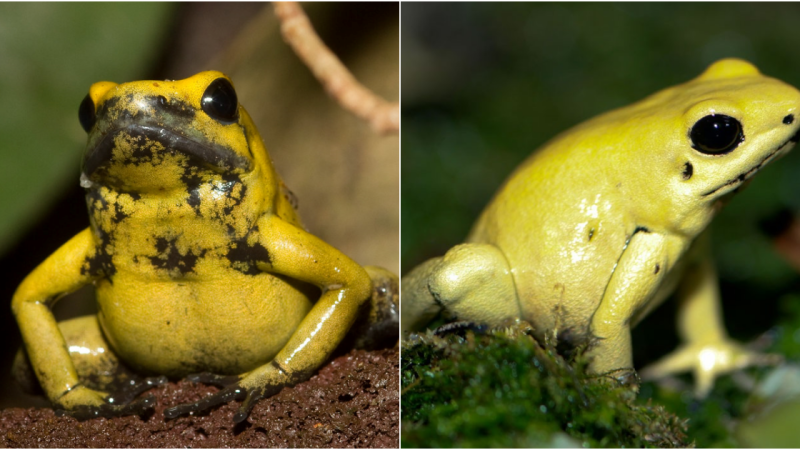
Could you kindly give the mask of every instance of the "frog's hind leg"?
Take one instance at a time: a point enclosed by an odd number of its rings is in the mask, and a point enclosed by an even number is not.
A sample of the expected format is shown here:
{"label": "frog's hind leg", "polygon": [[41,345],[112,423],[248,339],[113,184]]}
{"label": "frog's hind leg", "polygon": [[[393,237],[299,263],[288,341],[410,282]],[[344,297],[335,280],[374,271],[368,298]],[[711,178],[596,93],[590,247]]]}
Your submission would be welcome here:
{"label": "frog's hind leg", "polygon": [[348,333],[340,348],[347,348],[352,347],[369,350],[390,347],[396,344],[399,338],[399,279],[395,274],[385,269],[374,266],[364,266],[372,282],[372,293],[369,299],[363,303],[359,309],[358,317]]}
{"label": "frog's hind leg", "polygon": [[515,286],[508,262],[500,250],[493,245],[468,243],[453,247],[442,257],[429,260],[416,268],[402,279],[402,326],[405,331],[419,330],[443,309],[460,320],[486,324],[490,326],[501,326],[511,320],[520,318],[521,312]]}
{"label": "frog's hind leg", "polygon": [[[111,349],[101,330],[96,316],[90,315],[59,322],[58,326],[63,336],[77,375],[81,384],[91,389],[112,393],[115,404],[126,404],[142,392],[166,381],[164,377],[154,378],[144,378],[136,374],[120,362]],[[12,370],[14,376],[27,393],[41,393],[41,389],[23,346],[17,353]]]}

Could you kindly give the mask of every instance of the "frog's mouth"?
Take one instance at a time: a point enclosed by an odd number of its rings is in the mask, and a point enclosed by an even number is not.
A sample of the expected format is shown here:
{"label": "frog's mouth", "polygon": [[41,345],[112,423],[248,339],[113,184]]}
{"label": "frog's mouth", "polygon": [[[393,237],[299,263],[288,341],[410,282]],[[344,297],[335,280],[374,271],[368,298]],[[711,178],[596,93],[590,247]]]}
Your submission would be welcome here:
{"label": "frog's mouth", "polygon": [[[131,124],[105,132],[97,144],[86,153],[83,162],[83,172],[86,177],[90,177],[101,167],[110,163],[134,164],[137,158],[151,158],[153,153],[152,146],[144,143],[157,143],[163,146],[163,151],[173,154],[177,152],[185,154],[196,164],[201,165],[221,173],[236,171],[248,172],[252,170],[250,161],[229,148],[211,143],[201,143],[174,131],[158,126],[146,124]],[[117,145],[117,138],[122,135],[136,141],[136,147],[130,155],[131,161],[115,161],[115,154],[114,150]]]}
{"label": "frog's mouth", "polygon": [[785,142],[764,157],[754,166],[746,171],[741,173],[735,177],[726,181],[725,183],[709,191],[702,194],[702,197],[706,197],[714,194],[724,189],[729,188],[735,189],[747,181],[765,165],[780,156],[788,152],[800,139],[800,129],[798,132]]}

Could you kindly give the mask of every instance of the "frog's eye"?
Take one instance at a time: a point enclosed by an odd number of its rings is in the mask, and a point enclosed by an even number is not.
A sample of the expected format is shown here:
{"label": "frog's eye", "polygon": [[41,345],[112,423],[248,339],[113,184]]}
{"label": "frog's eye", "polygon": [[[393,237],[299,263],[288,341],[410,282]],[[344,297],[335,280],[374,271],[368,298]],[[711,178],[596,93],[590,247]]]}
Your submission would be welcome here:
{"label": "frog's eye", "polygon": [[84,130],[88,133],[94,125],[96,121],[96,115],[95,106],[89,94],[88,93],[80,104],[78,114],[80,123]]}
{"label": "frog's eye", "polygon": [[218,78],[209,85],[202,96],[201,105],[204,112],[214,119],[223,122],[235,122],[238,118],[238,100],[234,89],[230,82],[224,78]]}
{"label": "frog's eye", "polygon": [[712,114],[699,119],[693,126],[690,132],[690,136],[693,148],[703,153],[715,155],[728,153],[737,147],[744,139],[743,128],[740,122],[734,118],[726,115]]}

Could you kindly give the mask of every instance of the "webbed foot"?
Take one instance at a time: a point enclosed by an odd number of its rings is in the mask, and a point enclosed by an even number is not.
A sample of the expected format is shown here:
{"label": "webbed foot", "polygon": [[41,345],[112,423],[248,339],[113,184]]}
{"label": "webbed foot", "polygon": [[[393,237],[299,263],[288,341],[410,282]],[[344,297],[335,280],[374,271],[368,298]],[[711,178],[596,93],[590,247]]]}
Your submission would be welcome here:
{"label": "webbed foot", "polygon": [[638,392],[639,385],[641,384],[640,378],[635,370],[631,368],[627,368],[623,369],[617,369],[601,375],[612,380],[621,386],[631,387]]}
{"label": "webbed foot", "polygon": [[76,387],[59,400],[59,407],[55,411],[57,415],[67,415],[81,421],[100,417],[109,418],[128,415],[142,415],[153,409],[155,402],[155,397],[151,395],[141,399],[133,400],[139,395],[144,392],[167,382],[167,377],[162,376],[158,377],[151,377],[136,381],[132,380],[119,394],[112,396],[105,393],[81,386]]}
{"label": "webbed foot", "polygon": [[437,328],[432,333],[437,336],[443,336],[452,334],[456,334],[463,337],[467,331],[471,331],[477,334],[486,334],[490,329],[488,325],[467,321],[458,321],[447,323]]}
{"label": "webbed foot", "polygon": [[779,355],[758,353],[747,349],[735,342],[728,340],[718,342],[706,343],[700,343],[685,345],[641,371],[642,379],[649,380],[661,379],[673,374],[688,371],[693,371],[696,385],[695,390],[696,397],[703,398],[707,396],[713,386],[714,381],[718,376],[751,366],[775,365],[783,362],[783,357]]}
{"label": "webbed foot", "polygon": [[288,381],[264,382],[266,377],[259,375],[258,370],[241,377],[237,376],[225,376],[206,373],[191,375],[186,378],[190,381],[218,386],[223,389],[196,402],[178,405],[164,410],[164,416],[168,419],[173,419],[186,414],[191,414],[208,410],[216,406],[234,401],[243,400],[233,418],[234,423],[239,423],[245,420],[257,401],[276,394],[285,387],[289,385]]}

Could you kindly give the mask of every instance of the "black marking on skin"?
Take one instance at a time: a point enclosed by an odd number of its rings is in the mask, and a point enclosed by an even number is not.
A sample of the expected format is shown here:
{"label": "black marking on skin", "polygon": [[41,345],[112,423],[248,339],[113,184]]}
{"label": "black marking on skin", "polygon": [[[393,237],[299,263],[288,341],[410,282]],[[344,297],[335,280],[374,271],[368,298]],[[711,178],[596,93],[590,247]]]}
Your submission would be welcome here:
{"label": "black marking on skin", "polygon": [[225,224],[227,233],[227,236],[232,239],[236,239],[236,230],[232,224]]}
{"label": "black marking on skin", "polygon": [[100,243],[95,248],[95,254],[85,259],[80,270],[81,275],[105,277],[112,281],[111,278],[115,275],[117,271],[113,261],[112,255],[107,251],[108,247],[109,239],[108,235],[101,230],[97,230],[100,237]]}
{"label": "black marking on skin", "polygon": [[[146,125],[134,123],[105,134],[93,148],[88,149],[85,155],[83,163],[83,172],[90,177],[99,168],[112,159],[113,150],[115,146],[114,138],[123,133],[143,143],[148,140],[161,144],[165,149],[178,150],[191,157],[199,160],[220,172],[225,172],[232,170],[251,171],[251,162],[231,149],[223,146],[210,143],[199,143],[175,131],[153,125]],[[138,146],[133,156],[138,157],[152,156],[152,146]]]}
{"label": "black marking on skin", "polygon": [[207,253],[205,249],[198,254],[196,254],[190,250],[184,255],[181,254],[176,246],[177,238],[156,237],[156,246],[157,256],[153,257],[148,257],[152,265],[158,269],[170,271],[171,275],[174,274],[182,276],[194,271],[194,268],[199,258],[203,257]]}
{"label": "black marking on skin", "polygon": [[637,226],[634,231],[632,237],[631,235],[631,239],[636,233],[641,232],[650,233],[650,231],[648,228],[641,226]]}
{"label": "black marking on skin", "polygon": [[281,181],[280,188],[282,193],[284,197],[289,203],[295,211],[299,210],[299,200],[295,194]]}
{"label": "black marking on skin", "polygon": [[588,239],[590,242],[593,238],[595,233],[595,229],[593,228],[592,228],[589,230]]}
{"label": "black marking on skin", "polygon": [[682,174],[683,180],[689,180],[693,175],[693,165],[689,162],[684,163],[684,168]]}
{"label": "black marking on skin", "polygon": [[247,145],[248,154],[249,154],[251,160],[255,159],[254,158],[254,155],[251,148],[250,143],[253,138],[253,137],[250,131],[245,127],[240,125],[242,129],[245,136],[245,141]]}
{"label": "black marking on skin", "polygon": [[181,174],[180,178],[183,183],[186,184],[188,190],[191,190],[203,184],[203,179],[196,170],[192,170],[194,167],[184,167],[183,173]]}
{"label": "black marking on skin", "polygon": [[[101,104],[98,109],[96,113],[97,117],[104,117],[108,114],[111,109],[117,109],[118,104],[122,99],[119,97],[112,97]],[[130,113],[123,109],[118,112],[121,114],[127,114],[127,117],[131,117]]]}
{"label": "black marking on skin", "polygon": [[115,212],[114,216],[111,219],[112,223],[117,224],[118,224],[123,220],[128,217],[130,216],[122,210],[122,206],[119,202],[115,202],[114,204]]}
{"label": "black marking on skin", "polygon": [[186,186],[189,195],[186,201],[194,210],[200,216],[200,211],[201,197],[199,187],[203,182],[203,178],[195,171],[185,167],[181,176],[181,180]]}
{"label": "black marking on skin", "polygon": [[[98,189],[87,189],[86,194],[86,200],[89,211],[106,211],[109,209],[109,205],[107,201],[104,196],[102,196]],[[97,202],[101,203],[99,207],[95,206]]]}
{"label": "black marking on skin", "polygon": [[658,264],[655,265],[654,274],[658,274],[660,270],[660,264],[656,263]]}
{"label": "black marking on skin", "polygon": [[[96,212],[100,213],[105,212],[111,212],[112,204],[100,193],[98,189],[89,189],[86,194],[87,206],[90,212]],[[118,201],[113,203],[113,211],[114,213],[110,218],[113,225],[117,225],[130,215],[124,212],[121,204]],[[96,202],[100,203],[99,207],[96,206]]]}
{"label": "black marking on skin", "polygon": [[232,267],[236,270],[248,275],[256,275],[262,273],[258,268],[257,263],[262,263],[271,264],[271,258],[269,252],[264,246],[257,242],[252,246],[247,245],[247,235],[243,239],[233,242],[225,256],[230,262]]}
{"label": "black marking on skin", "polygon": [[187,204],[189,204],[195,211],[200,216],[200,208],[201,200],[200,196],[199,189],[191,189],[189,192],[189,196],[187,200]]}
{"label": "black marking on skin", "polygon": [[279,371],[284,374],[288,374],[288,372],[282,368],[280,364],[276,361],[274,360],[269,363]]}
{"label": "black marking on skin", "polygon": [[[230,202],[228,205],[223,208],[223,215],[230,215],[235,207],[241,204],[246,195],[247,186],[242,182],[240,177],[235,173],[226,173],[221,175],[225,182],[225,186],[227,189],[222,190],[227,198]],[[234,197],[233,194],[236,184],[241,186],[238,197]],[[215,190],[219,190],[215,185]]]}
{"label": "black marking on skin", "polygon": [[150,105],[156,110],[164,114],[189,120],[193,120],[197,112],[188,104],[179,100],[174,100],[170,101],[162,95],[152,96],[153,95],[143,96],[143,102]]}

